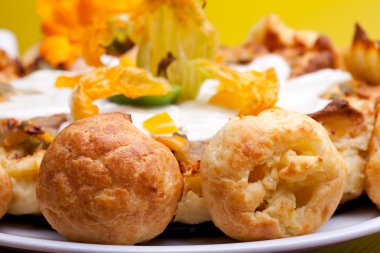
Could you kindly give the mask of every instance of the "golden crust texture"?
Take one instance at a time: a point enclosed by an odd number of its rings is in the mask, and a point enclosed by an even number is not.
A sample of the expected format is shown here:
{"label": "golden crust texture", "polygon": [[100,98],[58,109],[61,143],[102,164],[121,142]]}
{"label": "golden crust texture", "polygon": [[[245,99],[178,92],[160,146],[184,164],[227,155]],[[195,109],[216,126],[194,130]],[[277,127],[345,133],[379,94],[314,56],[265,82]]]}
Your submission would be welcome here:
{"label": "golden crust texture", "polygon": [[1,184],[0,193],[0,218],[4,216],[8,209],[10,205],[12,198],[12,194],[13,194],[11,181],[8,175],[4,169],[3,169],[0,164],[0,186]]}
{"label": "golden crust texture", "polygon": [[367,153],[369,141],[373,130],[373,110],[371,110],[372,105],[369,101],[363,100],[355,100],[351,99],[351,103],[345,100],[334,100],[322,110],[310,115],[314,119],[320,123],[326,128],[333,143],[344,159],[347,163],[348,177],[343,196],[341,201],[342,203],[359,197],[363,192],[365,187],[364,180],[364,173],[367,163]]}
{"label": "golden crust texture", "polygon": [[380,74],[379,70],[380,66],[380,41],[371,40],[363,29],[359,24],[356,24],[354,38],[351,47],[348,51],[345,56],[345,62],[348,69],[353,75],[357,79],[361,80],[373,85],[380,85]]}
{"label": "golden crust texture", "polygon": [[152,239],[163,231],[175,215],[177,204],[181,196],[183,184],[177,161],[169,149],[162,144],[145,135],[133,126],[128,115],[120,113],[108,113],[77,121],[66,128],[59,134],[47,150],[42,162],[37,182],[37,195],[42,213],[55,230],[69,240],[83,242],[113,244],[134,244]]}
{"label": "golden crust texture", "polygon": [[366,191],[369,197],[376,205],[380,210],[380,114],[379,105],[377,105],[376,112],[376,119],[372,136],[370,142],[368,150],[368,154],[369,156],[367,166],[365,172],[365,183]]}
{"label": "golden crust texture", "polygon": [[249,116],[233,119],[223,127],[211,141],[204,154],[201,163],[202,185],[203,194],[213,221],[222,231],[231,237],[244,241],[279,238],[300,235],[314,232],[331,217],[341,199],[346,178],[346,165],[331,141],[325,129],[317,122],[305,115],[278,109],[271,109],[261,113],[256,117]]}

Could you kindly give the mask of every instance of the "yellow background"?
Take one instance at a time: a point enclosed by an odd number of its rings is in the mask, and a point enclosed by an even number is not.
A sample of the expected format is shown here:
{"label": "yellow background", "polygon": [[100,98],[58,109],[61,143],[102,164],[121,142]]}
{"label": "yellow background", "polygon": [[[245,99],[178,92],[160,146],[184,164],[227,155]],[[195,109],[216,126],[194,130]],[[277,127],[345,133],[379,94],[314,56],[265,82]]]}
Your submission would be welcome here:
{"label": "yellow background", "polygon": [[[260,17],[269,13],[277,13],[292,27],[306,29],[314,29],[327,34],[340,46],[349,46],[352,37],[354,22],[360,22],[373,38],[380,38],[380,0],[321,0],[317,1],[281,0],[208,0],[206,10],[209,20],[212,22],[219,32],[222,43],[229,44],[237,44],[244,41],[250,28]],[[39,29],[39,23],[40,21],[35,12],[35,1],[31,0],[0,0],[0,27],[11,29],[17,34],[21,50],[23,51],[37,41],[41,36]]]}

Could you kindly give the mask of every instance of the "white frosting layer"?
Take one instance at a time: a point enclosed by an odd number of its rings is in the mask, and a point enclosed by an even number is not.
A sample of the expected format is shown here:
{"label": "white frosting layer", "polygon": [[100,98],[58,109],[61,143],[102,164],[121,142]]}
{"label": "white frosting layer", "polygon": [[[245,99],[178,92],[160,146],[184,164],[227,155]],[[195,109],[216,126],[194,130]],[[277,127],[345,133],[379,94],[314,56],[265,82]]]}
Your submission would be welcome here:
{"label": "white frosting layer", "polygon": [[[208,104],[208,99],[215,93],[218,84],[217,80],[207,80],[203,85],[197,98],[180,104],[151,108],[141,108],[130,106],[122,106],[102,100],[96,102],[102,112],[120,111],[131,114],[134,125],[146,132],[142,125],[143,121],[160,112],[168,112],[180,130],[191,140],[202,140],[211,138],[230,118],[235,116],[238,111]],[[240,71],[253,70],[262,71],[270,67],[274,67],[281,83],[279,97],[278,106],[285,109],[305,113],[311,113],[323,108],[329,101],[318,97],[330,87],[337,83],[350,80],[351,76],[347,73],[339,70],[326,69],[309,74],[287,81],[290,71],[288,64],[278,55],[268,55],[257,59],[250,64],[243,66],[231,66]],[[13,82],[13,86],[21,93],[0,104],[0,118],[12,117],[21,119],[58,113],[69,113],[69,98],[72,90],[66,89],[58,89],[53,86],[57,76],[62,75],[63,71],[41,70]]]}

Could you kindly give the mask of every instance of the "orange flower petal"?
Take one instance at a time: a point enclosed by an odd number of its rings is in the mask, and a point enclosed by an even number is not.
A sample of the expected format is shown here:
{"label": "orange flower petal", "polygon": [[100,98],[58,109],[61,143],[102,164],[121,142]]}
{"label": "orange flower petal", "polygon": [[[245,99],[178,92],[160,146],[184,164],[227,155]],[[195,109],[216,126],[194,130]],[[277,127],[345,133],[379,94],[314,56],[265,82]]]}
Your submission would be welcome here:
{"label": "orange flower petal", "polygon": [[208,102],[211,104],[222,106],[233,109],[238,109],[242,108],[243,105],[244,107],[243,101],[239,99],[237,95],[234,93],[229,92],[224,90],[217,92],[213,97],[212,96]]}
{"label": "orange flower petal", "polygon": [[271,68],[263,72],[249,71],[241,73],[228,67],[220,66],[206,62],[200,63],[205,67],[210,76],[219,80],[220,82],[217,93],[209,100],[209,103],[223,106],[234,109],[240,109],[239,115],[256,115],[266,109],[273,107],[277,101],[278,97],[279,83],[274,69]]}
{"label": "orange flower petal", "polygon": [[51,20],[44,20],[41,25],[41,29],[44,34],[52,36],[53,35],[65,35],[65,36],[69,34],[69,29],[61,24],[55,22]]}
{"label": "orange flower petal", "polygon": [[[37,0],[36,5],[37,14],[42,18],[42,30],[46,37],[43,41],[43,47],[40,51],[44,53],[43,56],[54,68],[61,64],[68,66],[73,60],[73,56],[77,57],[82,55],[82,50],[84,46],[89,45],[86,41],[89,31],[92,26],[106,25],[110,17],[122,13],[128,13],[136,4],[140,0],[114,0],[111,5],[109,0]],[[104,36],[94,37],[90,44],[93,47],[99,47],[89,51],[87,55],[92,57],[89,62],[97,66],[101,65],[98,55],[104,54],[104,49],[100,46],[104,40]],[[54,36],[66,37],[66,41],[62,38],[58,39]],[[52,49],[59,51],[54,53]]]}
{"label": "orange flower petal", "polygon": [[82,76],[82,75],[71,76],[67,76],[61,75],[63,76],[59,76],[56,80],[55,85],[57,88],[74,88],[77,84]]}
{"label": "orange flower petal", "polygon": [[40,55],[50,64],[54,67],[56,67],[62,64],[68,65],[75,61],[78,56],[80,51],[78,47],[70,43],[66,36],[62,36],[57,35],[55,36],[51,36],[44,39],[41,44],[40,49]]}
{"label": "orange flower petal", "polygon": [[83,57],[87,64],[92,66],[96,66],[98,67],[103,65],[100,59],[102,55],[104,55],[106,51],[103,43],[108,40],[112,35],[108,29],[108,27],[106,24],[98,25],[94,25],[87,30],[87,35],[83,42],[84,45],[83,50]]}
{"label": "orange flower petal", "polygon": [[256,94],[253,93],[249,98],[248,103],[243,107],[241,109],[239,113],[240,116],[245,115],[257,115],[261,112],[267,109],[274,107],[278,99],[279,85],[278,81],[277,76],[274,69],[271,68],[261,73],[256,72],[257,84],[258,90]]}
{"label": "orange flower petal", "polygon": [[59,0],[36,0],[36,11],[39,16],[43,19],[48,19],[52,18],[53,14],[52,15],[54,6],[58,3]]}

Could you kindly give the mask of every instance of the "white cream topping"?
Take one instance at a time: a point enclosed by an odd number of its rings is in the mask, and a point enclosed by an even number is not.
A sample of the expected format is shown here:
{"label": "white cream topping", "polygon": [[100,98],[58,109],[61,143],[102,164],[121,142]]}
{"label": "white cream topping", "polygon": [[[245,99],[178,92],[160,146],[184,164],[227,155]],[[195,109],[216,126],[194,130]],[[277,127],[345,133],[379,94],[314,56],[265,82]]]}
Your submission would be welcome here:
{"label": "white cream topping", "polygon": [[0,29],[0,49],[4,50],[11,59],[15,59],[18,58],[19,54],[18,46],[18,42],[15,35],[12,31],[5,29]]}
{"label": "white cream topping", "polygon": [[[178,104],[151,108],[143,108],[118,105],[105,100],[95,101],[101,112],[119,111],[131,114],[134,125],[146,133],[142,125],[143,121],[161,112],[168,112],[181,132],[187,135],[190,140],[202,140],[211,138],[230,118],[235,116],[237,112],[226,108],[207,104],[208,99],[216,92],[218,81],[210,79],[205,81],[196,99]],[[327,69],[304,75],[300,77],[288,80],[290,69],[288,65],[279,55],[268,55],[259,58],[246,66],[231,66],[239,71],[253,70],[262,71],[270,67],[274,67],[279,78],[281,86],[277,106],[290,110],[305,113],[311,113],[323,108],[329,101],[318,97],[334,84],[350,80],[351,76],[344,71]],[[26,77],[16,80],[11,84],[21,93],[0,104],[0,118],[12,117],[20,119],[25,119],[37,116],[49,115],[57,113],[70,113],[69,100],[71,89],[58,89],[54,87],[55,78],[68,72],[48,70],[39,70]]]}
{"label": "white cream topping", "polygon": [[287,81],[283,83],[281,83],[279,95],[279,99],[276,105],[287,110],[300,112],[303,113],[312,113],[322,109],[331,101],[329,100],[320,98],[321,95],[326,92],[329,88],[338,83],[349,81],[353,77],[348,73],[340,70],[326,69],[317,71]]}
{"label": "white cream topping", "polygon": [[0,103],[0,118],[6,118],[11,117],[23,120],[38,116],[45,116],[60,113],[70,113],[69,102],[69,98],[71,94],[71,89],[58,89],[53,86],[57,77],[63,74],[67,74],[68,72],[48,70],[39,70],[23,78],[18,79],[12,82],[12,87],[17,91],[16,95],[10,97],[10,99]]}

